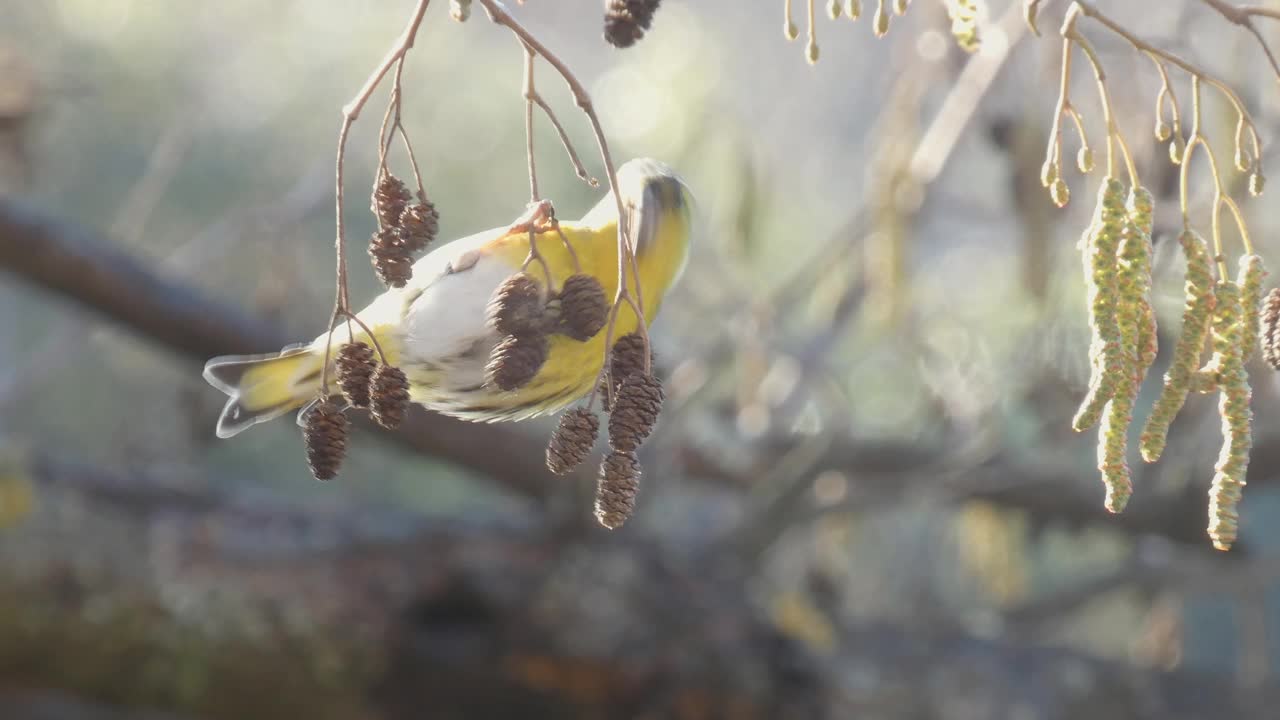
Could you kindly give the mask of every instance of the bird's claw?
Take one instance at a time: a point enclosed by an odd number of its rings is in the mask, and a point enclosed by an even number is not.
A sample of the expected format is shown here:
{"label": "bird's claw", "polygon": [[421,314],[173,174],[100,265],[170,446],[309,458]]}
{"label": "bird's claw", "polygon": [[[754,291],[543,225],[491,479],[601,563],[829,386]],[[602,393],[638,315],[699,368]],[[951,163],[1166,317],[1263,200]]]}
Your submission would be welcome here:
{"label": "bird's claw", "polygon": [[556,221],[554,207],[550,199],[542,199],[533,202],[528,205],[526,212],[510,225],[508,229],[508,234],[517,233],[523,233],[540,230],[554,225]]}

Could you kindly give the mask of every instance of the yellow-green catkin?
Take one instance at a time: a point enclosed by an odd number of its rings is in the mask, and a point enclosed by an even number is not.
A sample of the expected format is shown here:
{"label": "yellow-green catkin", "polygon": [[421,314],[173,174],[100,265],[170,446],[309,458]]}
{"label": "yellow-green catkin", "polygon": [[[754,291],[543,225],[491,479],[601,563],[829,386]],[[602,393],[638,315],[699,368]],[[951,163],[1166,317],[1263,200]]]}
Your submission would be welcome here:
{"label": "yellow-green catkin", "polygon": [[1041,169],[1040,178],[1043,187],[1050,188],[1053,184],[1060,176],[1060,165],[1058,161],[1052,158],[1048,158],[1043,164]]}
{"label": "yellow-green catkin", "polygon": [[1092,171],[1095,165],[1093,151],[1089,146],[1086,145],[1079,148],[1077,155],[1077,167],[1081,173],[1086,174]]}
{"label": "yellow-green catkin", "polygon": [[1034,35],[1039,36],[1040,32],[1038,28],[1037,22],[1040,0],[1023,0],[1023,15],[1025,23]]}
{"label": "yellow-green catkin", "polygon": [[1147,189],[1139,186],[1131,189],[1127,205],[1130,221],[1134,229],[1140,235],[1141,247],[1133,248],[1141,253],[1139,273],[1142,286],[1138,298],[1139,325],[1138,332],[1138,363],[1137,374],[1140,382],[1154,362],[1158,353],[1158,331],[1155,313],[1151,301],[1151,286],[1152,264],[1154,252],[1151,236],[1153,225],[1153,197]]}
{"label": "yellow-green catkin", "polygon": [[887,33],[889,28],[890,18],[887,8],[885,6],[885,0],[878,0],[876,12],[873,21],[873,32],[876,37],[884,37]]}
{"label": "yellow-green catkin", "polygon": [[1241,290],[1242,313],[1241,346],[1243,361],[1247,363],[1258,349],[1258,339],[1263,291],[1263,284],[1268,274],[1261,257],[1252,254],[1242,256],[1239,262],[1237,284]]}
{"label": "yellow-green catkin", "polygon": [[1122,381],[1122,386],[1115,397],[1107,403],[1102,418],[1097,455],[1099,468],[1106,493],[1103,506],[1110,512],[1118,513],[1123,510],[1132,494],[1132,485],[1130,471],[1126,461],[1127,449],[1127,430],[1132,418],[1133,396],[1124,385],[1127,381]]}
{"label": "yellow-green catkin", "polygon": [[1113,176],[1103,181],[1093,219],[1081,242],[1089,304],[1089,322],[1092,333],[1090,350],[1091,374],[1089,390],[1073,421],[1073,429],[1082,431],[1098,423],[1106,404],[1114,394],[1116,384],[1127,372],[1117,317],[1119,264],[1117,254],[1122,231],[1127,223],[1124,186]]}
{"label": "yellow-green catkin", "polygon": [[980,47],[981,41],[977,23],[979,12],[977,0],[951,0],[946,4],[951,23],[951,32],[959,47],[968,53],[976,52]]}
{"label": "yellow-green catkin", "polygon": [[1188,386],[1189,392],[1193,392],[1202,394],[1206,394],[1217,391],[1219,386],[1218,381],[1218,376],[1216,369],[1208,368],[1204,368],[1194,372],[1191,377]]}
{"label": "yellow-green catkin", "polygon": [[1171,423],[1184,404],[1193,376],[1200,369],[1200,360],[1209,330],[1216,301],[1211,258],[1205,241],[1198,233],[1188,228],[1178,238],[1187,262],[1185,286],[1185,303],[1181,331],[1174,350],[1171,364],[1164,377],[1164,385],[1147,421],[1140,439],[1140,451],[1146,462],[1155,462],[1163,452]]}
{"label": "yellow-green catkin", "polygon": [[1250,408],[1251,393],[1243,363],[1243,315],[1241,288],[1231,281],[1218,282],[1215,292],[1217,300],[1212,327],[1212,340],[1220,394],[1219,406],[1224,442],[1210,490],[1208,533],[1216,549],[1227,551],[1237,538],[1237,509],[1245,482],[1252,441],[1252,414]]}
{"label": "yellow-green catkin", "polygon": [[845,14],[852,20],[857,20],[861,16],[862,8],[861,0],[848,0],[845,10]]}
{"label": "yellow-green catkin", "polygon": [[1118,251],[1118,267],[1116,275],[1116,324],[1120,340],[1118,350],[1121,370],[1114,382],[1114,390],[1104,409],[1098,449],[1098,465],[1106,490],[1105,507],[1112,512],[1122,512],[1133,491],[1128,463],[1128,431],[1140,385],[1155,355],[1155,337],[1150,302],[1151,244],[1149,234],[1152,211],[1152,198],[1142,187],[1130,190]]}
{"label": "yellow-green catkin", "polygon": [[1050,193],[1050,197],[1055,206],[1062,208],[1068,204],[1070,196],[1070,192],[1069,187],[1066,182],[1061,176],[1056,176],[1049,185]]}

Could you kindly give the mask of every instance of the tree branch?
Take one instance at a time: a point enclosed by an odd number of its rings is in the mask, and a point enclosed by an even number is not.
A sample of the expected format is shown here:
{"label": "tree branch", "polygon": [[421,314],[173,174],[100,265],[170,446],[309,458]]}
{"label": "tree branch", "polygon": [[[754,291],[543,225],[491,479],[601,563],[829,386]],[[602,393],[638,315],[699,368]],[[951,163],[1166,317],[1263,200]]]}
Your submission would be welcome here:
{"label": "tree branch", "polygon": [[1263,50],[1278,80],[1280,80],[1280,65],[1267,42],[1253,22],[1253,17],[1264,17],[1280,20],[1280,10],[1271,9],[1249,6],[1236,6],[1222,0],[1202,0],[1229,22],[1243,28],[1252,34]]}

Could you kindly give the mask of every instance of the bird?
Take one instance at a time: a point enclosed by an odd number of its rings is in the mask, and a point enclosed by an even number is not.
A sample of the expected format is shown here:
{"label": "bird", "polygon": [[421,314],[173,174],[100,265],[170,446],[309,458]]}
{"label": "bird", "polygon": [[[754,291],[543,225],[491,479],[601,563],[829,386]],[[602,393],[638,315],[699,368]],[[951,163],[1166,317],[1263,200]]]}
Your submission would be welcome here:
{"label": "bird", "polygon": [[[387,363],[402,368],[408,380],[410,401],[447,416],[478,422],[519,421],[559,411],[592,392],[605,358],[606,329],[583,341],[557,334],[550,336],[547,359],[528,384],[506,392],[486,380],[485,367],[492,349],[503,339],[486,320],[486,307],[498,286],[527,265],[531,235],[547,267],[536,261],[528,264],[527,274],[554,292],[577,269],[599,281],[607,298],[615,298],[618,286],[618,205],[611,190],[578,221],[558,221],[564,238],[550,224],[515,223],[482,231],[440,246],[414,262],[411,280],[402,288],[388,288],[356,314],[359,324],[342,323],[308,343],[296,344],[270,354],[218,356],[205,363],[203,379],[228,396],[214,432],[223,439],[297,409],[300,425],[309,406],[320,398],[323,377],[332,387],[338,348],[346,342],[374,340]],[[615,177],[635,253],[640,292],[627,281],[649,325],[687,264],[693,225],[693,196],[687,184],[667,164],[648,158],[635,158],[618,167]],[[627,303],[620,304],[611,337],[615,339],[638,329],[637,312]]]}

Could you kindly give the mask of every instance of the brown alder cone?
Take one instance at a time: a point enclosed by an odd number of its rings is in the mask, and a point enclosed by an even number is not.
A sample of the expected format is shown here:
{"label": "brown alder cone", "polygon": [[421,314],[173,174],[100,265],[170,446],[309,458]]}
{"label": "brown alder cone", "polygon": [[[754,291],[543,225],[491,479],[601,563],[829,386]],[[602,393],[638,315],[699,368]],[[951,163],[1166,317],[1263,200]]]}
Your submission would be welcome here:
{"label": "brown alder cone", "polygon": [[619,452],[635,452],[651,433],[659,415],[663,400],[663,392],[660,382],[651,374],[632,374],[620,384],[609,419],[609,431],[610,447]]}
{"label": "brown alder cone", "polygon": [[545,316],[541,287],[529,274],[522,272],[508,277],[495,291],[486,308],[486,313],[490,327],[502,335],[519,335],[540,334],[543,328]]}
{"label": "brown alder cone", "polygon": [[604,36],[608,42],[618,48],[628,48],[641,39],[650,27],[654,15],[661,0],[609,0],[606,5],[604,24]]}
{"label": "brown alder cone", "polygon": [[602,463],[598,480],[595,504],[595,515],[601,525],[612,530],[620,528],[633,513],[638,489],[641,468],[638,460],[633,452],[610,451]]}
{"label": "brown alder cone", "polygon": [[376,423],[387,429],[395,429],[401,424],[408,409],[410,400],[408,379],[402,369],[384,364],[378,366],[372,377],[370,414]]}
{"label": "brown alder cone", "polygon": [[531,381],[545,361],[548,353],[548,339],[543,333],[530,335],[509,335],[496,345],[492,351],[485,369],[486,382],[506,391],[516,390]]}
{"label": "brown alder cone", "polygon": [[[617,394],[621,382],[631,375],[645,372],[645,339],[638,333],[633,332],[623,335],[615,341],[610,354],[610,369],[606,379],[609,385],[603,395],[603,406],[606,411],[610,410],[613,399]],[[653,354],[650,349],[649,356],[651,369],[654,365]]]}
{"label": "brown alder cone", "polygon": [[569,276],[563,284],[560,293],[560,332],[580,342],[588,341],[605,327],[609,310],[602,285],[592,276],[580,273]]}
{"label": "brown alder cone", "polygon": [[567,474],[585,461],[593,447],[599,432],[599,419],[590,409],[581,407],[569,410],[562,417],[550,440],[546,453],[547,466],[554,473],[560,475]]}
{"label": "brown alder cone", "polygon": [[398,228],[386,227],[374,233],[371,237],[368,250],[376,275],[383,284],[395,288],[404,287],[412,275],[413,257],[405,243]]}
{"label": "brown alder cone", "polygon": [[376,183],[372,198],[372,209],[378,219],[380,228],[387,229],[399,227],[401,215],[411,198],[410,191],[400,179],[389,173],[385,173]]}
{"label": "brown alder cone", "polygon": [[304,421],[304,439],[307,461],[313,475],[318,480],[329,480],[336,476],[346,453],[347,435],[349,421],[335,400],[327,398],[317,403],[308,411]]}
{"label": "brown alder cone", "polygon": [[335,363],[338,384],[343,396],[353,408],[367,408],[370,401],[370,380],[377,367],[372,347],[363,342],[346,343],[339,349]]}
{"label": "brown alder cone", "polygon": [[419,201],[404,208],[398,220],[402,238],[407,250],[411,253],[418,253],[425,249],[436,237],[439,229],[439,214],[433,203],[426,198],[424,194],[419,193]]}

